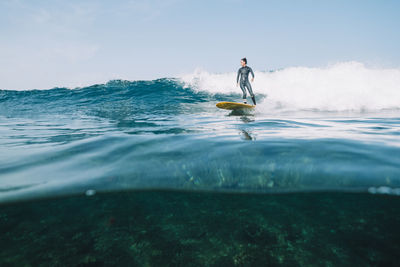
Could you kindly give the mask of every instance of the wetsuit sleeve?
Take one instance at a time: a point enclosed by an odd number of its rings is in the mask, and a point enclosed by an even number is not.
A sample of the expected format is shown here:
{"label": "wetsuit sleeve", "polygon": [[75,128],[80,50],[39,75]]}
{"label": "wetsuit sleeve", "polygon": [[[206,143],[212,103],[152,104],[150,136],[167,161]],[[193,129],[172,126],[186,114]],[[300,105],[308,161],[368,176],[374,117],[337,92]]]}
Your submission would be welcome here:
{"label": "wetsuit sleeve", "polygon": [[239,68],[237,75],[237,84],[239,81],[240,74],[240,70]]}
{"label": "wetsuit sleeve", "polygon": [[252,68],[249,67],[251,73],[253,78],[254,78],[254,73],[252,69]]}

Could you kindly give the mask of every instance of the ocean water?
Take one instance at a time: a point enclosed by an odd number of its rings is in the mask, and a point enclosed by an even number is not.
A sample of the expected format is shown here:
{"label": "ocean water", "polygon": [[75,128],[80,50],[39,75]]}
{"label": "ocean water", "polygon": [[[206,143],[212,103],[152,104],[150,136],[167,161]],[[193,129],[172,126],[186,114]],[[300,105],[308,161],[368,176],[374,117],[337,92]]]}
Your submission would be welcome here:
{"label": "ocean water", "polygon": [[296,67],[273,71],[257,72],[253,87],[257,101],[256,110],[248,112],[231,112],[214,107],[220,101],[241,101],[240,89],[236,87],[235,73],[214,74],[199,70],[191,74],[148,81],[111,80],[106,83],[77,88],[0,90],[0,197],[1,265],[23,266],[122,266],[181,266],[260,266],[281,264],[289,266],[376,265],[393,265],[400,248],[399,218],[395,214],[400,204],[400,69],[369,68],[357,62],[347,62],[323,68]]}

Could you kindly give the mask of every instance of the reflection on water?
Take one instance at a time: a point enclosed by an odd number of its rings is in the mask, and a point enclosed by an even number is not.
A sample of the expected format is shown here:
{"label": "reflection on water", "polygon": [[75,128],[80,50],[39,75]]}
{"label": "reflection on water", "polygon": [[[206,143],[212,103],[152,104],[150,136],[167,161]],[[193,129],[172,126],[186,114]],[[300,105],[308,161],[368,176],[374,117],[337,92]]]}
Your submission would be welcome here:
{"label": "reflection on water", "polygon": [[247,131],[242,129],[241,132],[242,137],[246,140],[252,140],[254,139],[255,141],[255,138],[250,135]]}

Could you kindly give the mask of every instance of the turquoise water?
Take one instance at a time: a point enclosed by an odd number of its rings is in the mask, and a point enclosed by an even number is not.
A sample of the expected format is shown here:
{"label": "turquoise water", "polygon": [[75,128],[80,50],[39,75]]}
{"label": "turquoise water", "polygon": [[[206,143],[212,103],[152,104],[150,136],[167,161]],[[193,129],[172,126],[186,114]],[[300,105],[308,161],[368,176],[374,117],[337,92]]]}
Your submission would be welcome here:
{"label": "turquoise water", "polygon": [[[261,266],[264,261],[271,264],[298,265],[371,265],[392,263],[399,250],[398,219],[394,216],[400,192],[400,109],[391,107],[357,108],[326,108],[300,105],[292,109],[266,92],[257,94],[258,106],[253,112],[234,113],[214,107],[218,101],[240,101],[239,89],[234,92],[202,90],[179,79],[161,79],[150,81],[115,81],[77,89],[58,88],[47,90],[0,90],[0,226],[2,234],[2,265],[46,266],[46,260],[51,266],[94,265],[180,265],[193,258],[193,266]],[[393,229],[392,235],[388,235],[387,229]],[[70,253],[78,253],[76,257],[69,257]],[[49,245],[59,241],[56,247]]]}
{"label": "turquoise water", "polygon": [[0,202],[83,193],[89,190],[103,191],[149,189],[195,190],[255,192],[359,191],[366,192],[382,186],[395,193],[400,184],[400,124],[399,111],[393,110],[372,113],[364,112],[332,112],[307,110],[272,112],[263,112],[263,107],[268,106],[268,96],[258,95],[259,108],[249,114],[234,114],[216,108],[215,104],[220,100],[237,101],[241,96],[237,94],[213,94],[184,87],[179,80],[161,79],[141,82],[113,81],[106,84],[71,90],[65,89],[19,91],[1,91],[0,126],[2,152],[0,158]]}

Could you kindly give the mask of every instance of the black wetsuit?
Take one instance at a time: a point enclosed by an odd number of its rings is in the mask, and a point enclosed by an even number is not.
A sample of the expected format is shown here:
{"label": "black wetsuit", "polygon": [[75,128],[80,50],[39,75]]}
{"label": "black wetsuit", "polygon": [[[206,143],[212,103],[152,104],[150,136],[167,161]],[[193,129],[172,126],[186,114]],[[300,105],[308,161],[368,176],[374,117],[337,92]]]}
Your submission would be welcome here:
{"label": "black wetsuit", "polygon": [[253,78],[254,78],[254,74],[252,69],[250,67],[246,66],[243,67],[241,67],[238,71],[237,78],[237,82],[239,82],[239,76],[240,78],[240,87],[243,93],[243,99],[245,100],[247,96],[246,89],[246,87],[249,92],[250,96],[251,96],[254,103],[255,105],[255,98],[252,89],[251,85],[248,78],[249,74],[251,73]]}

